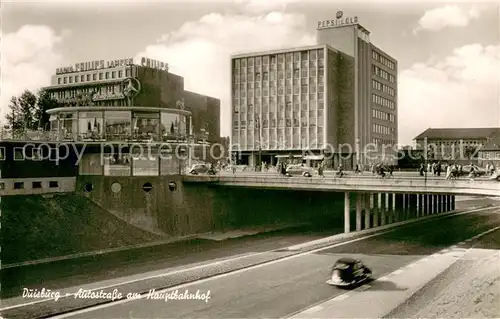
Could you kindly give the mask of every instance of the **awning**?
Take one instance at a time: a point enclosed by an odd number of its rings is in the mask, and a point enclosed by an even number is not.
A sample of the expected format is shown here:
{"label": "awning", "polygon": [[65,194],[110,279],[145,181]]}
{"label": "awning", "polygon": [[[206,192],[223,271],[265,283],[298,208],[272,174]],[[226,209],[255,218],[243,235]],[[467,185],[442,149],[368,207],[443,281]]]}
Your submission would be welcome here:
{"label": "awning", "polygon": [[307,160],[322,160],[324,159],[324,155],[306,155],[305,158]]}

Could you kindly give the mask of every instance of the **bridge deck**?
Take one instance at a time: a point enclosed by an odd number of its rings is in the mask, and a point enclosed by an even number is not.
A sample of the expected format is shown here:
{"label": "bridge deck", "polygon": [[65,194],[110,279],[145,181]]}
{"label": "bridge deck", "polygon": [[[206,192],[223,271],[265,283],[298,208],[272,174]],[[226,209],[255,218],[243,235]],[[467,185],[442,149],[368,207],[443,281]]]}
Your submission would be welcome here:
{"label": "bridge deck", "polygon": [[262,174],[251,174],[239,175],[224,174],[215,176],[184,176],[184,182],[191,183],[209,183],[223,186],[280,189],[331,191],[379,192],[436,194],[500,196],[500,183],[496,181],[492,181],[484,178],[473,180],[466,179],[448,180],[443,177],[439,178],[432,177],[426,179],[420,176],[408,177],[409,176],[401,177],[395,176],[391,178],[384,178],[365,176],[351,176],[339,178],[303,177],[286,177],[275,174],[270,175]]}

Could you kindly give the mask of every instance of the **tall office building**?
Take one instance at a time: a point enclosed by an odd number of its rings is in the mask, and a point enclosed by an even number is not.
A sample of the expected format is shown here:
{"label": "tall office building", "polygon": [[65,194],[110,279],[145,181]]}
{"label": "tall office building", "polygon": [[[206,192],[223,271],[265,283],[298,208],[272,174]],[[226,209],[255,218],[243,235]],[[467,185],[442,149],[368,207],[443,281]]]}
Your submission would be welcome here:
{"label": "tall office building", "polygon": [[[346,167],[352,167],[357,161],[365,163],[392,158],[392,145],[397,143],[397,61],[369,42],[369,31],[358,24],[358,18],[344,18],[342,12],[338,12],[336,19],[318,22],[318,45],[298,48],[233,55],[231,59],[232,67],[232,148],[239,151],[237,161],[243,164],[254,165],[262,161],[274,164],[281,157],[298,156],[313,165],[326,157],[330,166],[336,166],[341,162]],[[309,150],[304,157],[304,150]]]}

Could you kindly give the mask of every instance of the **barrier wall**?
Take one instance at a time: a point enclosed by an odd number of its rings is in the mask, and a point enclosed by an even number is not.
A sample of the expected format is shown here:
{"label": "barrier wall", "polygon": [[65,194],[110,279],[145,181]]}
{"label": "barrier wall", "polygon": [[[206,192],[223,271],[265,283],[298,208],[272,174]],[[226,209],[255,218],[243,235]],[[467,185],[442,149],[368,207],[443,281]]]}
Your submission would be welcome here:
{"label": "barrier wall", "polygon": [[181,175],[172,175],[167,177],[161,176],[142,177],[100,176],[78,176],[76,192],[88,197],[117,216],[138,227],[174,236],[178,236],[215,231],[221,231],[248,226],[270,225],[280,223],[304,223],[315,222],[331,226],[335,223],[342,227],[343,209],[343,193],[299,191],[287,191],[221,187],[204,184],[183,184]]}

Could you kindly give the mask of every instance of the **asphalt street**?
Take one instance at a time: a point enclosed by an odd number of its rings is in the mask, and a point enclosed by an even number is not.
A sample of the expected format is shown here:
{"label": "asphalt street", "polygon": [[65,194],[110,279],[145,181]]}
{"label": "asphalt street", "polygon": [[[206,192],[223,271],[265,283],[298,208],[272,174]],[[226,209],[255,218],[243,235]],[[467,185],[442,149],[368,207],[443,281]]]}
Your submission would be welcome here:
{"label": "asphalt street", "polygon": [[290,260],[268,264],[221,276],[208,280],[193,283],[179,289],[178,293],[183,293],[186,289],[191,293],[206,293],[210,291],[210,299],[205,301],[199,300],[155,300],[146,298],[113,304],[76,314],[64,316],[68,318],[262,318],[278,318],[290,315],[341,294],[346,291],[325,284],[331,266],[339,257],[352,256],[360,258],[372,269],[375,277],[381,277],[417,260],[483,232],[500,224],[500,212],[493,210],[472,213],[410,226],[372,238],[328,249],[315,253],[299,256]]}
{"label": "asphalt street", "polygon": [[[342,229],[328,229],[319,231],[313,227],[301,227],[241,238],[236,238],[219,242],[207,240],[193,240],[102,255],[37,265],[2,270],[2,283],[1,295],[2,299],[21,295],[23,287],[34,288],[44,287],[48,289],[58,289],[83,285],[94,282],[133,275],[168,268],[232,256],[245,253],[267,251],[286,247],[333,235],[343,231]],[[499,202],[492,199],[467,197],[457,197],[456,209],[460,210]]]}

